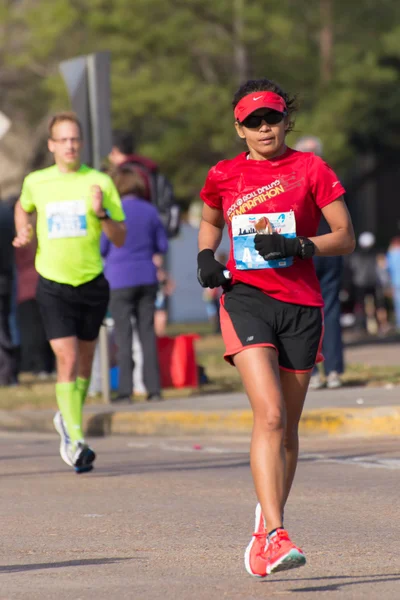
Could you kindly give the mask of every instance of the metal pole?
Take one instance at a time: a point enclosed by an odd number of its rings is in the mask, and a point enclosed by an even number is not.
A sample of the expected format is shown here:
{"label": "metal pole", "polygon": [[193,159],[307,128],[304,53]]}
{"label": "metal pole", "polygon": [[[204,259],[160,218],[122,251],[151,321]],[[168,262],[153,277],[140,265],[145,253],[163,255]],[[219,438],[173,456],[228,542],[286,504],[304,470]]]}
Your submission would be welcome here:
{"label": "metal pole", "polygon": [[110,389],[110,368],[109,355],[108,334],[107,327],[104,323],[100,329],[99,337],[98,342],[99,346],[100,358],[101,380],[102,384],[102,397],[104,403],[110,403],[111,398]]}

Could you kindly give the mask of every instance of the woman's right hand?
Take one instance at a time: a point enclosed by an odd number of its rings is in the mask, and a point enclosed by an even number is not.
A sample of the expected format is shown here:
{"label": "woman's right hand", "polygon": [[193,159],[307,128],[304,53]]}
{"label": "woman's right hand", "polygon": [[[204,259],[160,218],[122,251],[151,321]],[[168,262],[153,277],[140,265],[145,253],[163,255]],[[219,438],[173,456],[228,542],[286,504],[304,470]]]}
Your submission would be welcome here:
{"label": "woman's right hand", "polygon": [[197,261],[198,265],[197,278],[201,286],[205,288],[216,288],[228,282],[225,274],[226,267],[216,260],[214,256],[214,252],[210,249],[205,249],[198,253]]}
{"label": "woman's right hand", "polygon": [[13,247],[20,248],[26,246],[32,241],[33,237],[33,228],[31,224],[29,224],[17,231],[17,234],[13,241]]}

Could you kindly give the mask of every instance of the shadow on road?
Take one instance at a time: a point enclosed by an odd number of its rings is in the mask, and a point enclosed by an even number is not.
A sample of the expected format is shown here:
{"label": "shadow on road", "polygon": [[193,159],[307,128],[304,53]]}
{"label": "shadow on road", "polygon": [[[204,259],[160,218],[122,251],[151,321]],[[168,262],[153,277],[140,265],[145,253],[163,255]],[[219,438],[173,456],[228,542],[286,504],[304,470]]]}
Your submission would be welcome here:
{"label": "shadow on road", "polygon": [[38,570],[62,568],[89,566],[120,563],[119,562],[131,560],[137,560],[141,557],[117,557],[113,558],[105,558],[77,560],[64,561],[52,563],[47,563],[8,565],[0,566],[0,574],[14,573]]}
{"label": "shadow on road", "polygon": [[33,458],[31,457],[35,457],[36,459],[49,458],[54,458],[56,452],[52,451],[48,451],[50,452],[42,453],[34,453],[36,454],[31,453],[26,455],[19,454],[21,455],[8,455],[0,456],[0,461],[19,460],[28,460]]}
{"label": "shadow on road", "polygon": [[249,467],[249,459],[232,461],[232,458],[218,462],[212,461],[198,461],[189,463],[189,461],[183,461],[167,463],[143,463],[135,465],[116,465],[110,468],[104,467],[97,468],[90,476],[99,478],[135,475],[146,473],[153,473],[195,471],[201,470],[222,469]]}
{"label": "shadow on road", "polygon": [[294,593],[334,591],[339,591],[343,588],[348,586],[373,583],[386,583],[396,581],[400,581],[400,573],[392,573],[394,574],[358,575],[360,576],[348,575],[331,576],[325,577],[301,578],[294,580],[283,579],[263,580],[262,583],[269,583],[270,585],[274,583],[287,583],[291,581],[296,581],[297,583],[309,581],[316,581],[338,579],[351,579],[352,581],[337,582],[325,585],[312,586],[292,589],[290,591]]}
{"label": "shadow on road", "polygon": [[[88,473],[79,474],[79,478],[100,478],[126,476],[132,476],[150,473],[177,472],[232,468],[249,467],[250,462],[247,456],[243,459],[228,457],[224,459],[220,458],[217,463],[214,458],[199,460],[185,460],[169,462],[163,462],[135,463],[133,459],[129,464],[120,464],[118,458],[115,459],[115,463],[98,466],[92,471]],[[17,471],[5,473],[0,473],[2,478],[38,477],[60,475],[72,475],[75,479],[77,476],[71,468],[62,467],[53,469],[30,471]],[[113,453],[116,454],[124,454],[122,453]]]}

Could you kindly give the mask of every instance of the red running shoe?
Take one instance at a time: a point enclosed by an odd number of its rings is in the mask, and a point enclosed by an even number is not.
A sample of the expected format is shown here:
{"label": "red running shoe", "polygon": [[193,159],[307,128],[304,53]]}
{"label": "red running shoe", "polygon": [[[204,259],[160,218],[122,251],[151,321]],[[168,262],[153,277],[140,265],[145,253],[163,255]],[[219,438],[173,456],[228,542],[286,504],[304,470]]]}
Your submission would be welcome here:
{"label": "red running shoe", "polygon": [[262,512],[261,505],[258,503],[256,507],[255,516],[255,526],[253,536],[244,554],[245,568],[249,574],[256,577],[265,577],[267,574],[267,561],[264,554],[266,549],[267,539],[267,532],[265,528],[265,524]]}
{"label": "red running shoe", "polygon": [[268,538],[268,542],[263,557],[267,562],[267,566],[266,570],[268,574],[279,572],[303,566],[306,562],[305,556],[302,550],[295,546],[291,541],[286,530],[279,528]]}

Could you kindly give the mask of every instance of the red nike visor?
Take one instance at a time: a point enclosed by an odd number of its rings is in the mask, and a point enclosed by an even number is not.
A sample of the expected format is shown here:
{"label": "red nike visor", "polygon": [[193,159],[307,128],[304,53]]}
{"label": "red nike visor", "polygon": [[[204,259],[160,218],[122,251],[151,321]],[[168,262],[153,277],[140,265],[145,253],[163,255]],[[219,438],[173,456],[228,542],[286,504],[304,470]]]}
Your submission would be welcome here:
{"label": "red nike visor", "polygon": [[258,109],[265,108],[283,113],[287,112],[287,107],[283,98],[276,93],[266,91],[268,92],[254,92],[245,96],[239,101],[234,110],[234,116],[237,121],[242,122],[245,118]]}

